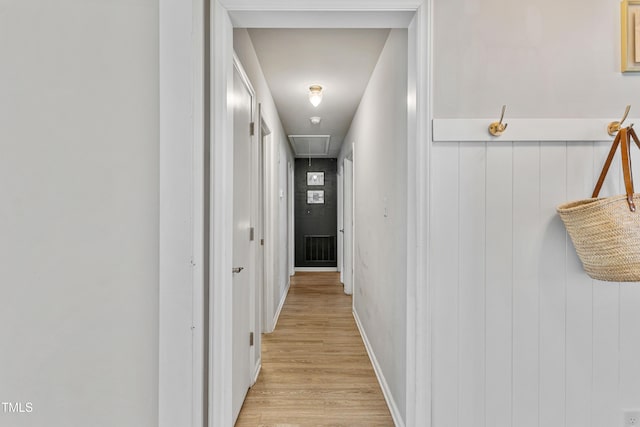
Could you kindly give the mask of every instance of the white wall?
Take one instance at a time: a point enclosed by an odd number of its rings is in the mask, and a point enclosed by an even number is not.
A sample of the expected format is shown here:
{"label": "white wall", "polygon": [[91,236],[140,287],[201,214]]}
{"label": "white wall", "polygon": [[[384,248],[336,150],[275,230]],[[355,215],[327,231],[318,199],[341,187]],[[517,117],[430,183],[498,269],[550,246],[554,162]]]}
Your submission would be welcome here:
{"label": "white wall", "polygon": [[634,112],[640,111],[636,95],[640,89],[640,78],[636,75],[620,74],[620,34],[619,1],[615,0],[566,0],[560,4],[552,0],[534,0],[525,4],[495,0],[434,1],[434,110],[436,118],[498,117],[502,104],[508,104],[507,117],[542,118],[568,117],[583,118],[615,117],[621,116],[627,104],[636,104]]}
{"label": "white wall", "polygon": [[[268,219],[270,223],[271,232],[265,236],[265,249],[273,254],[270,262],[267,266],[267,280],[271,281],[272,294],[264,297],[270,299],[274,309],[278,307],[283,299],[288,288],[289,277],[284,264],[287,258],[286,225],[286,198],[280,198],[280,190],[286,190],[287,166],[287,161],[293,162],[293,154],[286,135],[282,127],[278,113],[269,88],[263,73],[249,35],[246,29],[234,29],[234,49],[248,76],[256,92],[257,102],[262,105],[262,115],[271,132],[268,138],[270,145],[265,148],[265,155],[272,168],[268,181],[268,188],[265,198]],[[256,323],[256,331],[260,330]]]}
{"label": "white wall", "polygon": [[[433,322],[433,425],[438,427],[471,424],[482,427],[531,426],[621,426],[621,408],[640,408],[640,365],[637,358],[640,348],[640,287],[636,284],[605,283],[591,280],[584,272],[554,208],[560,203],[589,196],[608,149],[608,143],[554,142],[510,143],[507,132],[501,141],[432,144],[431,271]],[[475,2],[459,0],[435,4],[435,95],[436,117],[486,117],[506,102],[515,117],[617,117],[640,87],[638,76],[622,76],[618,71],[618,1],[589,3],[537,1],[526,5],[483,0]],[[619,167],[607,185],[605,194],[620,193]]]}
{"label": "white wall", "polygon": [[0,410],[0,425],[23,426],[158,426],[158,408],[158,12],[158,3],[152,0],[95,2],[60,0],[55,2],[6,0],[0,4],[0,184],[0,323],[3,329],[0,356],[0,402],[33,402],[33,413],[13,415]]}
{"label": "white wall", "polygon": [[354,155],[355,227],[354,248],[354,309],[379,367],[379,372],[388,386],[386,391],[396,415],[404,419],[405,403],[406,283],[407,189],[405,172],[407,165],[407,30],[392,30],[372,75],[346,138],[339,162],[349,153],[352,142],[355,142]]}

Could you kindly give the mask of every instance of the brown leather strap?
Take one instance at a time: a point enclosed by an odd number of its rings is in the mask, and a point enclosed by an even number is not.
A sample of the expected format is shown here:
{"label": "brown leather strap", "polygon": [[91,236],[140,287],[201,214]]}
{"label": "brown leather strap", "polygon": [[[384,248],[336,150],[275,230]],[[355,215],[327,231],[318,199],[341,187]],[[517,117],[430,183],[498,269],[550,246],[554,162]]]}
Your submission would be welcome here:
{"label": "brown leather strap", "polygon": [[631,173],[631,164],[629,152],[630,142],[628,130],[626,128],[619,130],[621,149],[623,174],[628,205],[631,211],[635,212],[636,208],[633,199],[634,190],[633,185],[633,181]]}
{"label": "brown leather strap", "polygon": [[621,132],[618,132],[614,140],[609,153],[602,170],[599,178],[592,194],[592,198],[597,198],[604,182],[604,180],[610,167],[612,161],[619,144],[620,144]]}
{"label": "brown leather strap", "polygon": [[634,213],[636,209],[633,199],[634,189],[631,162],[631,158],[629,152],[630,150],[631,138],[640,149],[640,141],[632,127],[628,127],[620,130],[617,134],[614,140],[596,185],[592,194],[592,198],[597,198],[601,189],[609,169],[618,146],[621,146],[621,152],[623,175],[625,186],[625,191],[629,208]]}
{"label": "brown leather strap", "polygon": [[631,136],[638,147],[639,149],[640,147],[640,140],[639,140],[633,127],[632,126],[634,125],[630,125],[627,129],[628,130],[628,134]]}
{"label": "brown leather strap", "polygon": [[632,194],[636,193],[635,192],[634,187],[633,172],[631,156],[631,138],[635,141],[639,149],[640,147],[640,142],[633,128],[633,124],[626,128],[628,134],[627,138],[629,142],[629,168],[630,182],[632,190]]}

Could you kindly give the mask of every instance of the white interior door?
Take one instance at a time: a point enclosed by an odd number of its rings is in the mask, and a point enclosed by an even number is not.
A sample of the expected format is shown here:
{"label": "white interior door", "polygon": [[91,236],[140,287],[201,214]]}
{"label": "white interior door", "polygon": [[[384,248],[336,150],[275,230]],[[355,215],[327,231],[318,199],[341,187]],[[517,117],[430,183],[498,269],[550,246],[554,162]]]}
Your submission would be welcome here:
{"label": "white interior door", "polygon": [[343,266],[344,260],[344,230],[343,226],[344,222],[344,176],[343,165],[338,165],[337,184],[337,226],[338,230],[337,235],[337,268],[340,275],[340,281],[344,286],[344,270]]}
{"label": "white interior door", "polygon": [[353,294],[353,162],[345,157],[343,167],[344,182],[343,201],[343,220],[344,240],[343,244],[344,248],[343,254],[343,274],[344,292],[347,294]]}
{"label": "white interior door", "polygon": [[295,198],[294,189],[294,169],[292,164],[288,161],[288,172],[287,189],[288,193],[287,198],[288,206],[287,204],[288,226],[288,254],[289,264],[288,275],[292,277],[295,273],[295,229],[294,196]]}
{"label": "white interior door", "polygon": [[250,281],[251,221],[251,144],[250,125],[252,118],[252,107],[253,99],[251,91],[245,84],[238,70],[234,67],[233,106],[234,134],[233,215],[233,327],[232,396],[234,420],[236,420],[241,408],[251,381],[250,363],[251,301]]}

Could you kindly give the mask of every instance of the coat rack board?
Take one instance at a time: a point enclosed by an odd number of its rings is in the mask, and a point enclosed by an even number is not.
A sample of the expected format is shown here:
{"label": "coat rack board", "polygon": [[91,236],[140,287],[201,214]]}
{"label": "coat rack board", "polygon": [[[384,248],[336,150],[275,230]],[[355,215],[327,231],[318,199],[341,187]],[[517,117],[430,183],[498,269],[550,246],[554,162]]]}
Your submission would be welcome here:
{"label": "coat rack board", "polygon": [[[491,123],[495,122],[495,118],[479,119],[432,119],[433,142],[456,142],[527,141],[548,142],[555,141],[594,142],[605,141],[610,141],[614,138],[608,134],[608,124],[621,119],[619,117],[606,119],[544,119],[508,118],[508,128],[499,136],[490,135],[488,128]],[[627,118],[624,125],[631,125],[635,121],[640,123],[640,118]]]}

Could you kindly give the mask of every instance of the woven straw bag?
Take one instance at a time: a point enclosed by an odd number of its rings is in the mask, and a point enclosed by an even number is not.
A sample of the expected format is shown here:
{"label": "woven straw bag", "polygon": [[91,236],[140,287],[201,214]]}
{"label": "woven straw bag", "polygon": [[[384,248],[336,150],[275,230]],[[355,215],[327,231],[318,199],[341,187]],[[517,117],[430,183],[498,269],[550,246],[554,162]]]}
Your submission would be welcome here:
{"label": "woven straw bag", "polygon": [[[621,129],[616,136],[593,193],[592,198],[571,202],[558,206],[557,210],[564,223],[586,272],[592,278],[605,281],[626,282],[640,281],[640,213],[636,212],[636,204],[640,202],[640,194],[634,194],[633,182],[629,152],[631,137],[640,149],[640,143],[632,127]],[[607,198],[597,198],[618,146],[621,148],[622,165],[626,194]]]}

